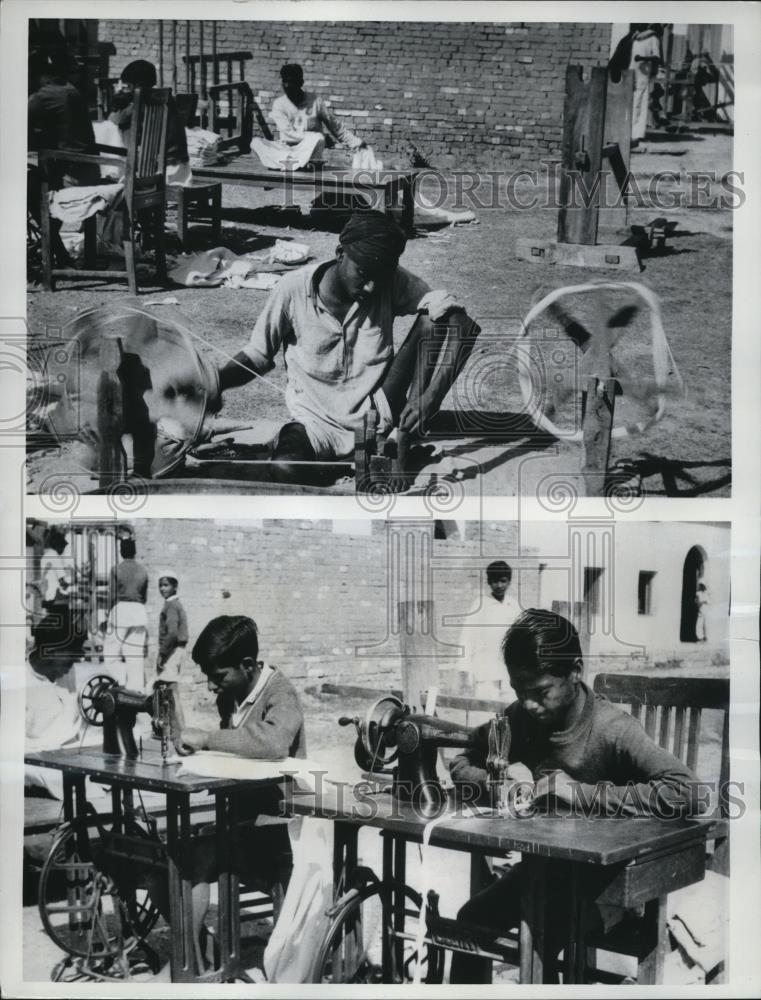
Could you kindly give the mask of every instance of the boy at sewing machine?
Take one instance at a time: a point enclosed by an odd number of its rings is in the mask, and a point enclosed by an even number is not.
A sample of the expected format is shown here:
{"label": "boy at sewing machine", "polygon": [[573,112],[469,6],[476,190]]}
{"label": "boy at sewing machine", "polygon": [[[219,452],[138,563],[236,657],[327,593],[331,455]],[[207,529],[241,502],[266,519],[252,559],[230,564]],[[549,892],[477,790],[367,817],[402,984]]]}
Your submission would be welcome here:
{"label": "boy at sewing machine", "polygon": [[[307,756],[303,713],[297,692],[289,680],[275,668],[259,660],[258,630],[255,622],[247,616],[220,616],[209,622],[199,636],[192,650],[192,656],[207,678],[209,690],[215,693],[220,722],[220,729],[182,728],[179,741],[185,751],[216,750],[256,759],[271,760]],[[272,893],[277,913],[291,874],[293,862],[287,827],[283,819],[271,819],[278,811],[278,791],[274,790],[239,799],[239,821],[235,839],[241,877]],[[199,936],[199,950],[203,943],[205,918],[209,904],[209,885],[218,875],[214,829],[204,828],[195,840],[193,900],[195,927]],[[155,896],[158,907],[167,912],[166,887],[153,885],[152,893],[159,888],[162,895]]]}
{"label": "boy at sewing machine", "polygon": [[[406,235],[389,215],[375,211],[355,212],[341,232],[335,258],[287,274],[272,292],[257,321],[247,346],[219,370],[219,391],[240,386],[271,371],[281,347],[288,375],[285,401],[292,420],[281,428],[273,456],[280,465],[280,479],[296,478],[297,470],[286,463],[347,458],[354,452],[355,430],[371,408],[379,415],[378,433],[385,436],[395,428],[413,434],[437,411],[468,357],[479,329],[447,291],[433,291],[427,283],[398,265],[406,244]],[[393,332],[394,317],[421,314],[399,350],[394,349]]]}
{"label": "boy at sewing machine", "polygon": [[[579,812],[598,790],[605,814],[624,816],[654,815],[669,818],[695,812],[697,779],[678,759],[652,742],[635,719],[592,692],[581,679],[583,664],[578,634],[570,621],[551,611],[532,609],[521,614],[507,632],[503,644],[503,656],[517,700],[504,711],[511,730],[508,776],[529,790],[536,808],[551,803],[555,811]],[[520,918],[520,864],[473,897],[457,914],[463,922],[504,930],[517,926]],[[479,729],[476,745],[455,757],[450,768],[454,782],[473,786],[484,796],[494,796],[486,768],[489,724]],[[569,912],[569,890],[561,877],[549,886],[547,941],[555,955],[561,950]],[[488,983],[488,960],[455,952],[452,963],[451,983]],[[601,912],[590,913],[590,927],[601,924]],[[616,914],[605,914],[606,926],[616,921]]]}

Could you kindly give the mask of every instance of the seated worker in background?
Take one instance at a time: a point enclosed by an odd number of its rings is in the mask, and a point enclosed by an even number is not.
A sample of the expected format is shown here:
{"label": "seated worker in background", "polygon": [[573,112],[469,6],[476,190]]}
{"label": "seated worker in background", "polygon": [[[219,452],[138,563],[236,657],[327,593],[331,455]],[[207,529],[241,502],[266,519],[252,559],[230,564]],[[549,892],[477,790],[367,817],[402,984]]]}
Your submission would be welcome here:
{"label": "seated worker in background", "polygon": [[[676,817],[697,812],[697,779],[678,759],[652,742],[634,718],[610,704],[603,696],[594,694],[581,679],[583,664],[578,634],[570,622],[551,611],[532,609],[522,613],[507,632],[503,646],[504,661],[518,700],[505,710],[511,731],[508,778],[530,788],[535,803],[553,796],[555,804],[578,814],[597,792],[602,815]],[[465,922],[507,931],[520,923],[521,872],[518,864],[462,907],[457,918]],[[486,769],[489,724],[478,728],[478,743],[453,759],[449,769],[456,784],[470,786],[482,795],[493,796]],[[548,885],[550,919],[546,928],[548,951],[554,958],[562,948],[568,925],[570,890],[566,879],[558,878]],[[454,952],[451,973],[451,983],[487,983],[489,960]],[[610,907],[615,913],[595,911],[589,914],[589,928],[613,926],[625,911]]]}
{"label": "seated worker in background", "polygon": [[[115,124],[122,133],[127,133],[131,126],[134,104],[133,95],[135,88],[149,89],[157,86],[157,73],[153,64],[145,60],[137,60],[128,64],[121,73],[121,90],[114,95],[113,109],[108,119]],[[192,178],[185,129],[180,117],[174,97],[170,95],[167,112],[166,159],[166,181],[168,185],[185,186],[190,185]],[[124,141],[125,147],[127,142],[125,136]]]}
{"label": "seated worker in background", "polygon": [[284,95],[274,99],[271,115],[279,137],[275,140],[253,138],[251,146],[267,169],[299,169],[310,163],[321,163],[325,144],[324,135],[326,129],[336,141],[352,150],[364,148],[365,143],[341,124],[331,113],[322,98],[311,92],[304,90],[304,79],[302,67],[297,64],[285,64],[280,72]]}
{"label": "seated worker in background", "polygon": [[[303,713],[297,692],[288,679],[276,669],[259,661],[258,627],[251,618],[244,616],[221,616],[210,621],[200,634],[192,650],[192,657],[207,677],[209,689],[216,694],[220,729],[182,728],[179,741],[186,751],[217,750],[255,759],[274,760],[307,756]],[[235,832],[236,850],[242,878],[273,894],[277,914],[294,865],[285,819],[269,819],[278,813],[279,792],[274,788],[239,799],[239,823]],[[209,884],[216,879],[218,871],[214,828],[206,827],[194,839],[193,911],[199,951],[197,964],[203,969],[204,920],[208,910],[210,893]],[[162,913],[168,915],[168,885],[158,877],[150,876],[152,895]]]}
{"label": "seated worker in background", "polygon": [[[373,210],[354,213],[340,234],[335,258],[288,273],[271,293],[255,325],[248,345],[218,371],[220,391],[244,384],[270,371],[281,347],[288,374],[286,404],[293,420],[281,429],[273,458],[286,464],[281,473],[284,480],[299,473],[288,469],[287,462],[350,457],[354,450],[354,431],[371,407],[379,414],[378,434],[386,434],[394,428],[414,434],[425,420],[436,413],[470,353],[479,329],[452,297],[443,291],[432,291],[427,283],[398,265],[406,244],[405,234],[388,215]],[[396,354],[393,342],[394,317],[424,312]]]}
{"label": "seated worker in background", "polygon": [[[58,683],[82,657],[86,633],[78,631],[75,616],[59,612],[48,615],[32,628],[32,636],[34,645],[28,656],[28,663],[25,715],[25,751],[38,752],[76,745],[82,735],[82,724],[76,694]],[[59,799],[63,799],[63,781],[61,772],[50,768],[25,765],[25,794],[42,794]]]}
{"label": "seated worker in background", "polygon": [[[38,82],[38,87],[28,98],[28,145],[31,150],[38,151],[43,149],[62,150],[90,154],[95,153],[95,137],[86,100],[80,92],[67,78],[68,72],[75,65],[66,50],[54,51],[48,58],[38,54],[34,59],[34,67],[30,66],[30,73]],[[76,163],[65,163],[62,186],[99,184],[100,176],[98,164]]]}
{"label": "seated worker in background", "polygon": [[[38,52],[30,56],[29,74],[30,88],[35,87],[28,100],[28,149],[34,152],[45,150],[66,150],[76,153],[94,154],[96,150],[94,132],[86,100],[76,87],[67,80],[68,73],[76,65],[64,47],[47,55]],[[51,189],[101,184],[100,172],[97,164],[60,161],[56,166],[58,174],[49,178]],[[40,222],[41,172],[35,165],[27,170],[27,211],[39,226]],[[51,217],[51,240],[55,262],[59,266],[71,267],[72,261],[60,237],[61,221]]]}

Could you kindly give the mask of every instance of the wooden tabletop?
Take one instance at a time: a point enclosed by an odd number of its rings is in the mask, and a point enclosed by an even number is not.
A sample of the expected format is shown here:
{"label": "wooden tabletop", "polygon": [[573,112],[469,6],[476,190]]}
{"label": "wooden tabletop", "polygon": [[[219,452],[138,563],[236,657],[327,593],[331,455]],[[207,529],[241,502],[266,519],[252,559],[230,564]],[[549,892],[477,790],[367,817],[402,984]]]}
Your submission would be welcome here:
{"label": "wooden tabletop", "polygon": [[344,186],[356,183],[360,187],[383,187],[396,180],[415,177],[417,170],[383,170],[375,172],[364,170],[325,168],[321,170],[303,170],[283,171],[266,169],[253,153],[237,155],[228,163],[192,168],[194,177],[222,180],[245,180],[264,183],[269,179],[276,185],[286,180],[295,185],[322,186]]}
{"label": "wooden tabletop", "polygon": [[246,790],[282,783],[283,778],[271,778],[247,781],[231,778],[217,778],[179,773],[181,763],[163,763],[160,752],[156,750],[145,750],[138,760],[130,760],[117,755],[110,755],[93,748],[72,748],[26,754],[24,759],[27,764],[58,769],[69,775],[88,776],[108,783],[113,782],[126,786],[161,792],[177,792],[191,794],[207,791],[212,793],[239,787]]}
{"label": "wooden tabletop", "polygon": [[[654,818],[574,818],[558,815],[551,815],[516,818],[500,817],[491,812],[451,806],[448,815],[433,830],[430,841],[433,845],[451,849],[501,855],[516,851],[554,859],[604,865],[618,864],[666,851],[675,850],[723,834],[725,823],[714,820],[666,820]],[[365,796],[360,800],[354,798],[349,788],[343,788],[340,793],[328,785],[320,796],[297,793],[287,799],[294,814],[320,817],[379,828],[414,841],[421,841],[427,822],[409,804],[394,802],[388,793]]]}

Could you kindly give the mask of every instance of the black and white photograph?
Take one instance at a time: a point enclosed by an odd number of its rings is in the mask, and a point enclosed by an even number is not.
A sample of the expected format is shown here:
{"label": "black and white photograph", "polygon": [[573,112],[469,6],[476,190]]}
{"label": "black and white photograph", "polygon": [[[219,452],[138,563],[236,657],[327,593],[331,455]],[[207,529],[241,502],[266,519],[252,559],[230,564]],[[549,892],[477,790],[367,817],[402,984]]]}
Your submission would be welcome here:
{"label": "black and white photograph", "polygon": [[728,524],[591,522],[552,531],[541,523],[450,521],[136,520],[129,522],[27,522],[28,699],[26,717],[23,949],[25,979],[70,981],[349,983],[581,983],[700,984],[722,981],[727,956],[728,826],[745,802],[729,781]]}
{"label": "black and white photograph", "polygon": [[215,0],[3,0],[0,4],[0,638],[0,994],[13,1000],[155,997],[402,995],[616,996],[621,986],[649,996],[753,1000],[761,990],[761,561],[760,342],[761,2],[530,3],[523,0]]}
{"label": "black and white photograph", "polygon": [[454,482],[471,496],[544,495],[558,475],[587,497],[618,491],[666,497],[727,496],[731,490],[732,233],[734,212],[745,204],[744,174],[734,167],[734,26],[720,23],[313,21],[160,20],[153,17],[90,20],[30,18],[28,36],[27,304],[29,383],[27,489],[41,494],[66,484],[81,493],[129,487],[146,492],[404,493],[420,496]]}

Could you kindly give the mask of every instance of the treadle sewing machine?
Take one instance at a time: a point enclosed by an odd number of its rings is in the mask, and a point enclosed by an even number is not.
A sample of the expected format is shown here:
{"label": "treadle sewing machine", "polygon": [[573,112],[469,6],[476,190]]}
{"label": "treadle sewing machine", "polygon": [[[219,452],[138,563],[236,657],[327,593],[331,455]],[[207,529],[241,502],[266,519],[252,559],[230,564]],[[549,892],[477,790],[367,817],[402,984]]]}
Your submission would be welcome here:
{"label": "treadle sewing machine", "polygon": [[179,755],[183,753],[179,740],[179,730],[174,692],[169,684],[157,680],[151,694],[129,690],[118,685],[114,678],[108,675],[94,675],[81,689],[78,700],[81,716],[87,724],[103,728],[103,753],[117,755],[134,761],[141,756],[134,735],[135,724],[139,713],[148,713],[152,718],[153,734],[161,741],[161,757],[164,764],[168,759],[170,742],[174,742],[174,749]]}
{"label": "treadle sewing machine", "polygon": [[[399,800],[413,803],[420,815],[427,817],[439,815],[447,805],[448,797],[437,774],[438,751],[444,748],[465,748],[473,746],[475,730],[429,715],[414,713],[395,696],[389,695],[378,700],[370,708],[365,719],[342,717],[338,720],[341,726],[354,725],[357,733],[354,751],[355,761],[369,777],[384,775],[391,777],[391,794]],[[486,766],[493,782],[503,782],[507,768],[510,743],[510,731],[506,718],[498,717],[491,722]]]}

